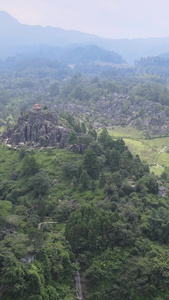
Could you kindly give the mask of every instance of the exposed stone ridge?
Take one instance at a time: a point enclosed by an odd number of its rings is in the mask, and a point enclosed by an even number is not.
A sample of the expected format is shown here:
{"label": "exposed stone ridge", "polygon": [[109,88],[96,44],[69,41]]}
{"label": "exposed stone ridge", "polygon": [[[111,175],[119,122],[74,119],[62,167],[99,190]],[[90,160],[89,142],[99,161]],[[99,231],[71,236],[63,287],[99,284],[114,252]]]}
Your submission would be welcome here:
{"label": "exposed stone ridge", "polygon": [[164,136],[169,134],[169,107],[150,100],[135,100],[125,94],[111,93],[105,97],[100,97],[97,101],[85,102],[79,104],[67,102],[58,102],[57,106],[53,106],[53,109],[59,113],[62,111],[67,111],[71,113],[74,117],[82,119],[86,116],[93,122],[93,126],[96,130],[100,128],[106,127],[119,126],[127,126],[127,125],[138,128],[144,132],[146,136]]}
{"label": "exposed stone ridge", "polygon": [[71,130],[58,125],[58,119],[56,113],[52,111],[39,109],[33,109],[28,111],[23,115],[18,118],[18,122],[16,128],[8,130],[4,132],[2,137],[5,139],[8,144],[15,145],[19,145],[24,144],[37,146],[44,147],[49,146],[63,148],[67,145],[67,141]]}

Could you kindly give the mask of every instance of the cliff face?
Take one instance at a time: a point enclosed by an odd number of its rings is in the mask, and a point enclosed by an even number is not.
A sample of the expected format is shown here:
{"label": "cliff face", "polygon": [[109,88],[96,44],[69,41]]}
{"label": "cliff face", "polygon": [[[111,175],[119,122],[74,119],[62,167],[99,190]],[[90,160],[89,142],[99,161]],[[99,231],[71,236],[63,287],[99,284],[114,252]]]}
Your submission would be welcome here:
{"label": "cliff face", "polygon": [[55,113],[51,111],[39,109],[34,109],[29,111],[18,119],[18,123],[15,129],[9,130],[3,133],[3,138],[7,140],[7,144],[18,145],[21,143],[44,147],[49,146],[63,148],[67,145],[67,141],[70,133],[70,130],[61,126],[58,126],[58,119]]}

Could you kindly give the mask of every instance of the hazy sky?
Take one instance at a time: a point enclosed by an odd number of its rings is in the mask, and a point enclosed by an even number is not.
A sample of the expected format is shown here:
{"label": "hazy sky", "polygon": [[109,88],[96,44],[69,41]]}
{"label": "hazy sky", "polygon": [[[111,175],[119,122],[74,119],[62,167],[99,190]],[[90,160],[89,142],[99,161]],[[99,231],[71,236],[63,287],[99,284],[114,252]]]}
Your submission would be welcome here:
{"label": "hazy sky", "polygon": [[27,24],[59,27],[65,29],[73,29],[98,35],[103,37],[118,38],[156,37],[169,36],[169,0],[0,0],[0,10],[6,11],[22,23]]}

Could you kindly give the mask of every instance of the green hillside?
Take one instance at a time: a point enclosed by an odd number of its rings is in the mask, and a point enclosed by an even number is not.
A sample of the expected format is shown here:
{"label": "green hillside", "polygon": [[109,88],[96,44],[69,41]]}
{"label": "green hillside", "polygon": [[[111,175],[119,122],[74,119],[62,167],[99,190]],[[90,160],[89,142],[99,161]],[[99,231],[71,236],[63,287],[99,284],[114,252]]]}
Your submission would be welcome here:
{"label": "green hillside", "polygon": [[156,64],[155,73],[149,66],[146,72],[143,66],[117,66],[87,63],[71,66],[57,61],[53,58],[33,57],[23,55],[0,62],[0,129],[2,134],[0,138],[0,296],[2,300],[74,300],[78,298],[77,294],[81,289],[83,300],[167,300],[169,292],[168,254],[169,250],[169,206],[168,202],[169,174],[169,108],[168,76],[162,77],[160,65]]}
{"label": "green hillside", "polygon": [[[126,146],[122,139],[112,139],[105,128],[95,142],[91,142],[83,155],[74,153],[65,149],[38,149],[31,150],[27,148],[15,149],[4,146],[0,147],[0,175],[1,179],[0,188],[0,232],[1,236],[0,247],[0,281],[2,292],[2,299],[76,299],[74,281],[75,271],[79,268],[87,280],[81,288],[87,299],[120,299],[141,299],[155,299],[168,296],[168,278],[166,274],[167,262],[166,258],[168,246],[168,206],[167,197],[159,198],[158,193],[157,177],[149,173],[148,165],[142,163],[138,155],[132,155]],[[161,183],[167,187],[167,174],[161,178]]]}

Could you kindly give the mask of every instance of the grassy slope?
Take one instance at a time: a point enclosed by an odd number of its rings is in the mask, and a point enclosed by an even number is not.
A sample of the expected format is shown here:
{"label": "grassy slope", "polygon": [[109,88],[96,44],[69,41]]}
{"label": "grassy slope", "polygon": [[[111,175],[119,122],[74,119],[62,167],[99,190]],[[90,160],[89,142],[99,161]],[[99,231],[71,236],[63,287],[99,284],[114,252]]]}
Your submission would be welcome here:
{"label": "grassy slope", "polygon": [[[92,199],[96,202],[105,198],[103,190],[96,187],[95,191],[90,190],[83,192],[78,189],[73,187],[72,183],[72,179],[65,178],[62,168],[63,165],[69,163],[77,164],[78,165],[82,163],[82,155],[71,152],[67,150],[61,149],[46,149],[42,151],[38,150],[34,150],[34,156],[40,166],[40,169],[44,171],[49,175],[51,184],[54,179],[57,179],[58,183],[54,185],[50,192],[50,204],[58,204],[58,200],[67,200],[71,198],[76,202],[85,203]],[[19,175],[22,167],[23,160],[19,159],[19,151],[14,149],[9,148],[4,146],[0,146],[0,176],[3,181],[7,180],[11,180],[11,176],[12,172],[17,172]],[[20,185],[22,185],[22,179],[20,176],[17,182]],[[18,198],[18,202],[22,201],[22,197]]]}

